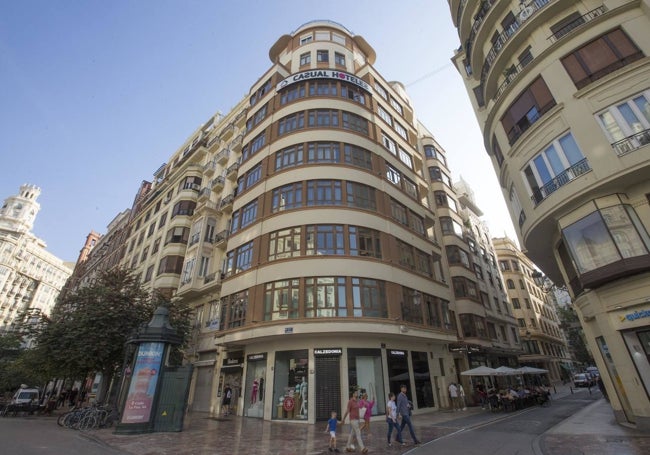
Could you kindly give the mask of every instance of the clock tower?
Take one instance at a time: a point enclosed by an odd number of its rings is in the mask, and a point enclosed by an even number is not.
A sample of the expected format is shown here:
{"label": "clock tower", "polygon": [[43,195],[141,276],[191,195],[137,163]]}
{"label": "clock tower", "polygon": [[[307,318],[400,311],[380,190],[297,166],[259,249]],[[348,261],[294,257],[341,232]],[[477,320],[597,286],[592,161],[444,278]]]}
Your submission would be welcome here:
{"label": "clock tower", "polygon": [[32,230],[35,218],[40,209],[40,205],[36,200],[42,190],[38,187],[33,185],[25,184],[20,187],[20,193],[14,196],[8,197],[0,209],[0,229],[24,233]]}

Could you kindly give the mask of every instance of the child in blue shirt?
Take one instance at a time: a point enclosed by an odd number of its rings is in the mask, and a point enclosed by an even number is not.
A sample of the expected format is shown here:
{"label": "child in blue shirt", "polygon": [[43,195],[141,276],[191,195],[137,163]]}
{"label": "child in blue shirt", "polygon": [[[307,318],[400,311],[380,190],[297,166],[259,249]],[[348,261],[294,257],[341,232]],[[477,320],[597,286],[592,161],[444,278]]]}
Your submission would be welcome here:
{"label": "child in blue shirt", "polygon": [[337,418],[337,412],[332,410],[331,414],[331,418],[328,420],[326,433],[327,431],[330,434],[329,449],[330,452],[341,452],[336,446],[336,429],[339,422]]}

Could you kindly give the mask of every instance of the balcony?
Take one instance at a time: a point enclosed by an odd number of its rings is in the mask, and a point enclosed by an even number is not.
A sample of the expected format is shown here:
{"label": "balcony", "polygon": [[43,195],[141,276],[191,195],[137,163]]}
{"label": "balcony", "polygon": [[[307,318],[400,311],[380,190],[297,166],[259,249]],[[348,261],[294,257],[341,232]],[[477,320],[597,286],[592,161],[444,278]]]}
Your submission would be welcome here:
{"label": "balcony", "polygon": [[224,230],[214,235],[214,245],[218,247],[225,247],[226,245],[229,234],[227,230]]}
{"label": "balcony", "polygon": [[223,211],[231,211],[233,207],[234,198],[234,194],[230,194],[221,199],[220,203],[219,204],[219,209]]}
{"label": "balcony", "polygon": [[190,239],[189,246],[191,246],[199,242],[201,237],[200,234],[201,233],[196,233],[192,235]]}
{"label": "balcony", "polygon": [[516,33],[521,25],[522,24],[527,21],[539,11],[549,4],[550,0],[533,0],[529,6],[522,8],[516,21],[514,22],[496,38],[491,49],[488,52],[485,59],[481,73],[480,82],[481,86],[484,88],[487,75],[497,57],[500,53],[504,46]]}
{"label": "balcony", "polygon": [[586,158],[576,163],[562,172],[542,187],[535,190],[531,198],[536,206],[540,203],[556,190],[574,180],[581,175],[591,170],[590,166]]}
{"label": "balcony", "polygon": [[208,200],[212,192],[210,188],[202,188],[199,193],[198,197],[198,201],[203,201]]}
{"label": "balcony", "polygon": [[616,152],[618,156],[622,156],[634,151],[646,145],[650,144],[650,129],[646,129],[624,139],[616,142],[612,144],[612,147]]}
{"label": "balcony", "polygon": [[569,34],[574,30],[581,27],[583,25],[600,16],[607,11],[604,5],[590,11],[587,13],[575,19],[558,30],[555,31],[553,35],[548,38],[549,42],[552,44]]}
{"label": "balcony", "polygon": [[555,100],[552,101],[538,109],[534,107],[528,112],[526,116],[522,117],[517,124],[512,127],[507,133],[508,141],[511,146],[534,124],[541,119],[541,117],[553,108],[556,104]]}
{"label": "balcony", "polygon": [[215,158],[216,163],[223,165],[227,162],[230,156],[231,151],[228,149],[224,149],[217,154]]}
{"label": "balcony", "polygon": [[471,31],[466,43],[465,48],[468,65],[471,65],[471,52],[473,44],[474,39],[487,13],[493,5],[493,1],[488,0],[482,2],[481,7],[474,20]]}
{"label": "balcony", "polygon": [[226,175],[228,179],[232,180],[236,179],[238,174],[238,170],[240,166],[240,162],[235,162],[235,163],[228,167],[226,171]]}
{"label": "balcony", "polygon": [[209,177],[215,174],[216,170],[216,164],[215,160],[212,161],[204,165],[203,172],[206,177]]}
{"label": "balcony", "polygon": [[214,191],[220,191],[224,186],[225,182],[225,178],[222,176],[218,176],[211,181],[211,186]]}

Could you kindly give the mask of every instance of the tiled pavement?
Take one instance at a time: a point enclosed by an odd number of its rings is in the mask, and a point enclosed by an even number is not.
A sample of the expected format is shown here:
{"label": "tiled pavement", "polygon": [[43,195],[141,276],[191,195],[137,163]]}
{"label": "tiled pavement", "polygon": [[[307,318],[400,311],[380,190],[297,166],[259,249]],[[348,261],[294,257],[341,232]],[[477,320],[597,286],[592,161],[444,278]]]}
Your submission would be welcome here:
{"label": "tiled pavement", "polygon": [[[328,453],[329,436],[324,421],[314,425],[303,422],[265,421],[261,419],[234,417],[214,419],[205,414],[192,413],[185,419],[184,432],[152,433],[136,435],[117,435],[107,429],[88,432],[86,436],[127,454],[140,455],[211,455],[215,454],[244,455],[312,455]],[[640,455],[650,453],[650,435],[620,427],[614,420],[610,405],[603,399],[599,399],[554,428],[539,439],[537,455],[573,455],[587,453],[591,455],[612,454]],[[474,407],[460,412],[444,411],[430,412],[412,416],[416,434],[423,443],[456,431],[508,416]],[[371,422],[371,431],[366,440],[370,453],[380,455],[408,453],[414,447],[406,428],[403,436],[408,445],[388,447],[385,440],[386,425],[382,417]],[[338,446],[343,454],[349,425],[341,425],[338,434]],[[568,387],[559,387],[552,398],[556,400],[572,393]],[[583,389],[574,393],[589,393]]]}

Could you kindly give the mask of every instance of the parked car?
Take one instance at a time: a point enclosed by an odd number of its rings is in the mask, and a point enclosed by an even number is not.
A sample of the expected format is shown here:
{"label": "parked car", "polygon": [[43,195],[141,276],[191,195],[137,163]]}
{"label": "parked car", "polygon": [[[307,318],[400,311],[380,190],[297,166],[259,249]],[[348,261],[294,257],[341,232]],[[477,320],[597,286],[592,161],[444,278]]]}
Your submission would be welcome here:
{"label": "parked car", "polygon": [[589,373],[577,373],[579,374],[575,374],[573,378],[573,382],[575,387],[590,387],[596,384],[594,380]]}
{"label": "parked car", "polygon": [[40,393],[39,389],[30,387],[24,384],[15,392],[10,404],[31,404],[38,403],[40,398]]}

